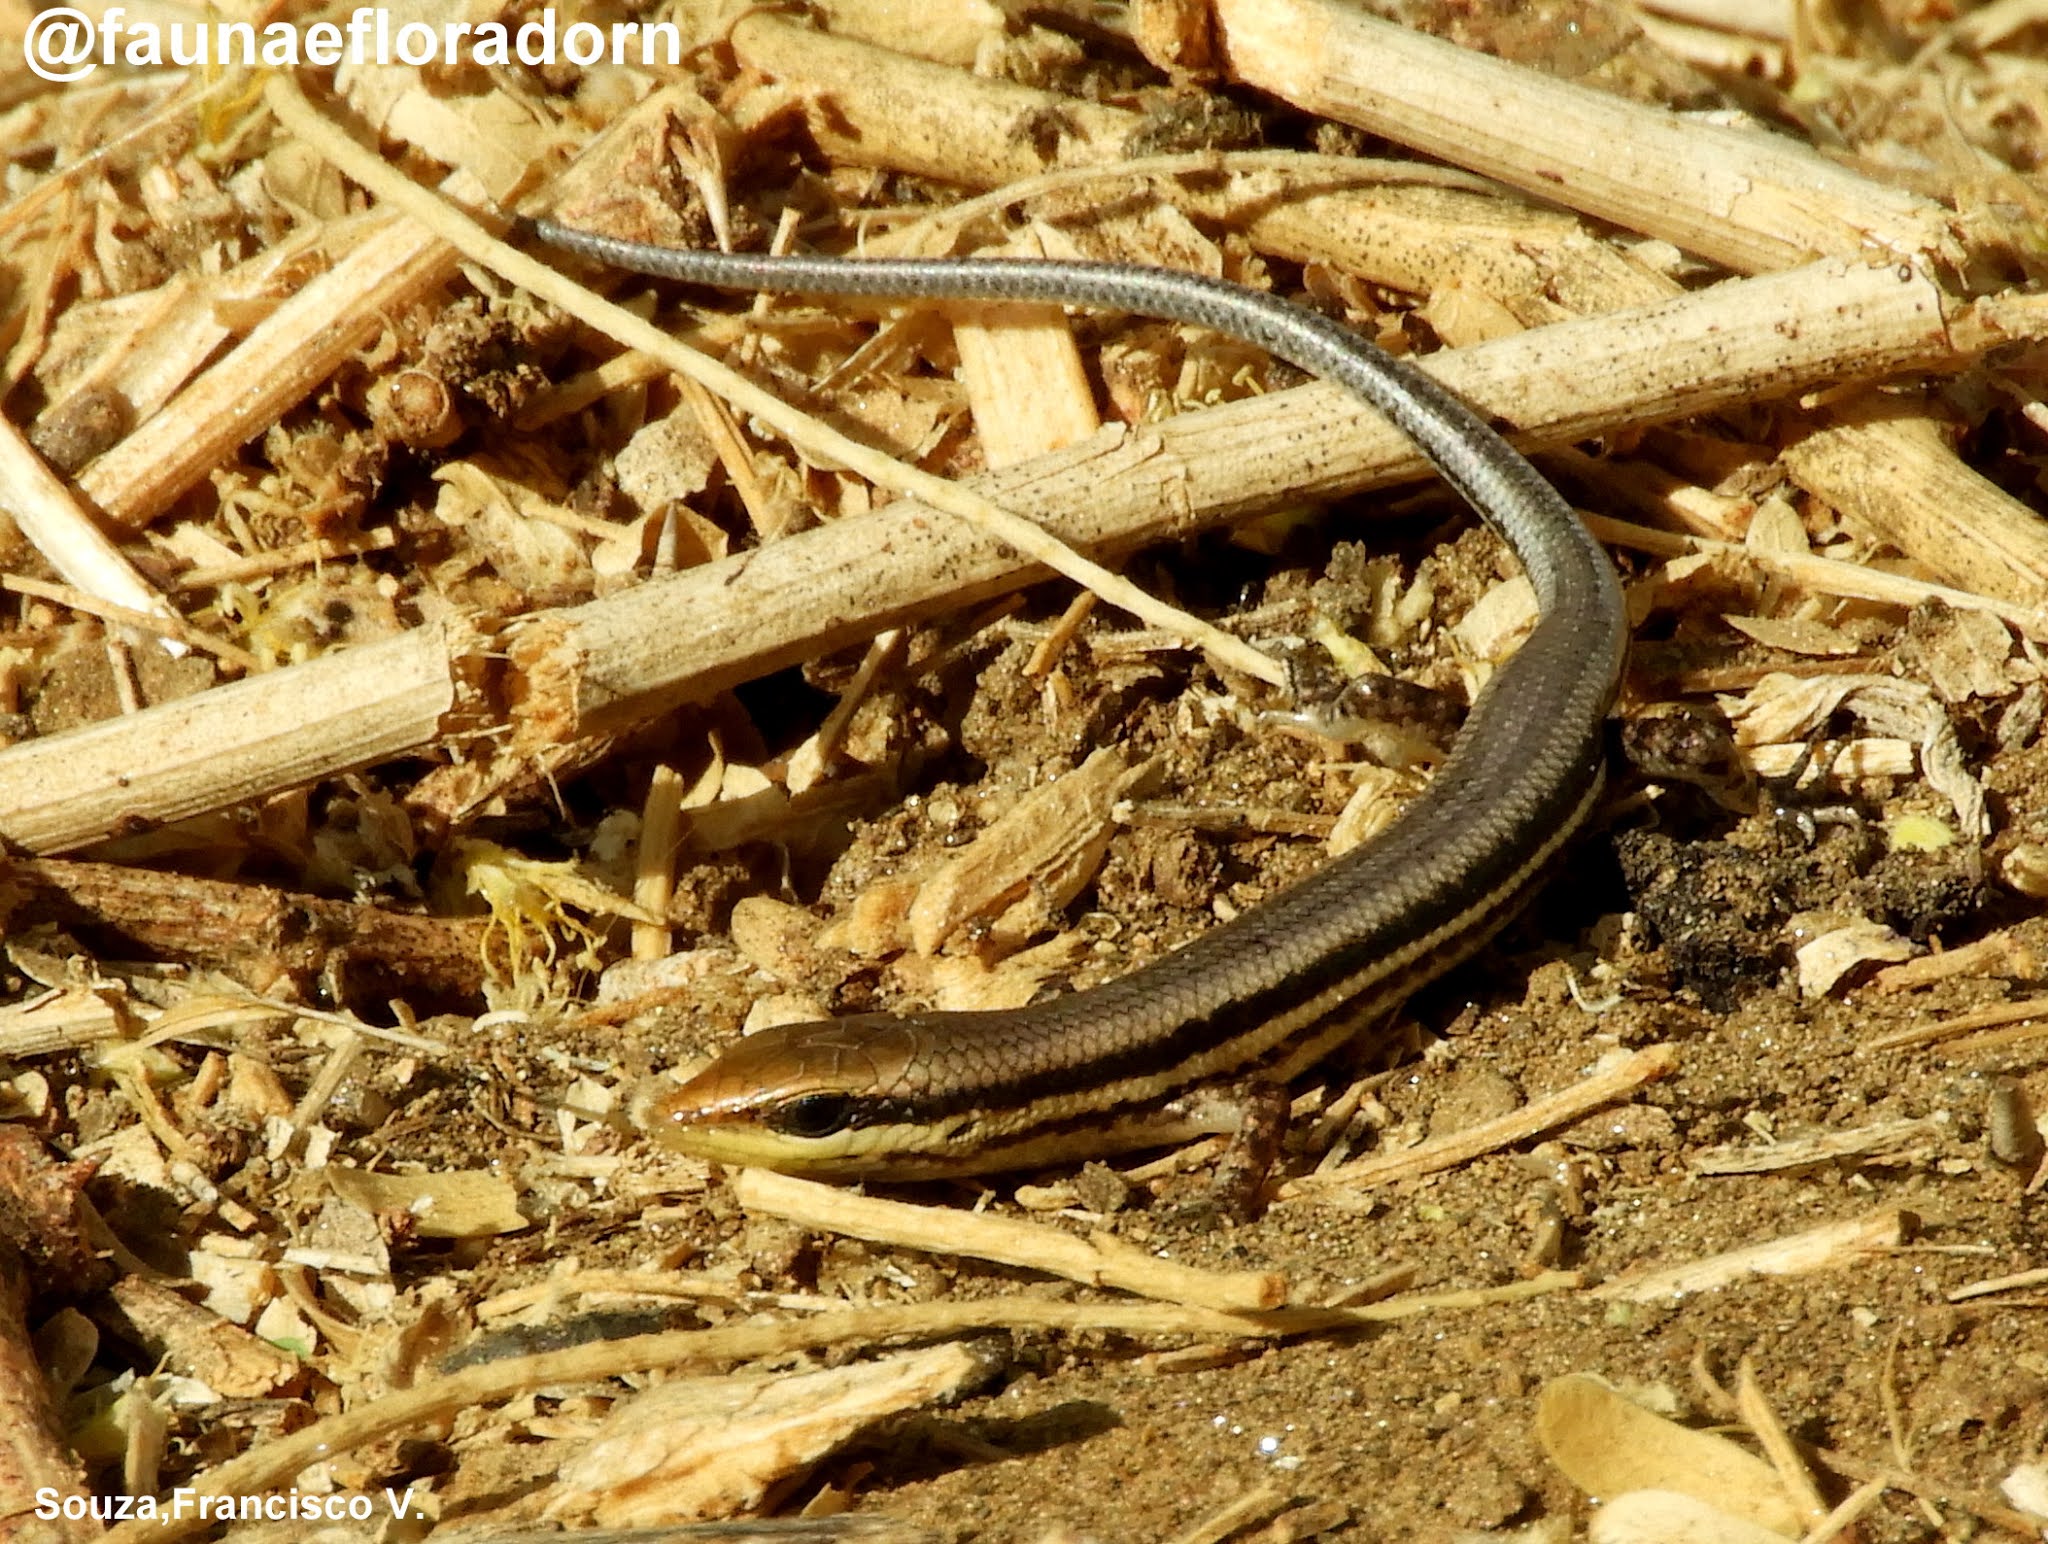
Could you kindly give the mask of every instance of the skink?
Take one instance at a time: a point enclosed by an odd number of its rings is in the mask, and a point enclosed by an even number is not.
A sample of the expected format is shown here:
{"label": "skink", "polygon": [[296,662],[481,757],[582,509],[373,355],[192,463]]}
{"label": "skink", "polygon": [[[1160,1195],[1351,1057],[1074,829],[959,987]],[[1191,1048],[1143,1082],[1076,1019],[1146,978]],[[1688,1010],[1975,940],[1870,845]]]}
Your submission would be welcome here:
{"label": "skink", "polygon": [[1603,723],[1617,691],[1627,631],[1612,565],[1560,496],[1518,452],[1433,379],[1308,308],[1217,279],[1135,265],[1005,259],[873,260],[738,255],[640,245],[535,221],[541,240],[596,261],[721,289],[805,294],[1034,302],[1094,307],[1195,324],[1247,341],[1354,393],[1395,423],[1516,554],[1535,590],[1541,615],[1524,644],[1481,690],[1445,760],[1423,791],[1375,841],[1328,864],[1307,880],[1122,978],[1071,995],[1009,1010],[859,1016],[772,1028],[747,1037],[641,1111],[641,1122],[668,1144],[714,1160],[831,1176],[912,1179],[1038,1166],[1154,1143],[1173,1122],[1157,1113],[1172,1100],[1206,1085],[1250,1080],[1281,1084],[1336,1048],[1361,1024],[1472,953],[1515,913],[1595,804],[1603,778]]}

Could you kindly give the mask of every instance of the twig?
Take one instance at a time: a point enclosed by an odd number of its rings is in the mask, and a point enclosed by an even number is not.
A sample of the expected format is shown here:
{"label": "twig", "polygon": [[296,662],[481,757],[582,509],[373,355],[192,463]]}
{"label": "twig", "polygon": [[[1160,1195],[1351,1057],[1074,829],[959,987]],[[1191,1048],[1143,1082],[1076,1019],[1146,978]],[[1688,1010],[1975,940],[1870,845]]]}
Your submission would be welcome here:
{"label": "twig", "polygon": [[77,478],[79,489],[119,525],[139,529],[332,374],[391,314],[454,272],[456,254],[402,221],[374,222],[361,230],[357,244],[328,271],[311,281],[250,332],[244,340],[115,447],[97,459]]}
{"label": "twig", "polygon": [[1214,1272],[1163,1260],[1105,1234],[1086,1240],[1033,1222],[890,1201],[759,1169],[742,1169],[732,1178],[733,1193],[744,1207],[806,1226],[943,1255],[964,1255],[1037,1270],[1090,1285],[1115,1287],[1154,1299],[1231,1312],[1275,1308],[1287,1299],[1287,1280],[1277,1272]]}
{"label": "twig", "polygon": [[176,615],[160,600],[148,610],[122,605],[69,584],[57,584],[13,574],[0,574],[0,588],[22,595],[46,600],[103,620],[155,634],[178,645],[191,647],[212,655],[245,672],[257,672],[261,663],[254,655],[227,640],[216,638]]}
{"label": "twig", "polygon": [[11,420],[0,418],[0,506],[69,586],[82,609],[92,610],[91,601],[104,604],[126,621],[142,613],[148,621],[134,623],[162,633],[185,625],[159,594],[129,563],[64,483],[57,478]]}
{"label": "twig", "polygon": [[1680,1059],[1677,1046],[1665,1044],[1638,1051],[1566,1090],[1534,1100],[1506,1115],[1396,1153],[1375,1156],[1288,1181],[1278,1191],[1282,1200],[1334,1189],[1362,1189],[1451,1169],[1487,1152],[1519,1142],[1576,1119],[1675,1071]]}
{"label": "twig", "polygon": [[1594,1297],[1641,1302],[1680,1297],[1724,1286],[1750,1275],[1797,1275],[1849,1265],[1877,1251],[1898,1247],[1906,1235],[1906,1214],[1892,1209],[1884,1210],[1663,1269],[1625,1275],[1593,1289]]}

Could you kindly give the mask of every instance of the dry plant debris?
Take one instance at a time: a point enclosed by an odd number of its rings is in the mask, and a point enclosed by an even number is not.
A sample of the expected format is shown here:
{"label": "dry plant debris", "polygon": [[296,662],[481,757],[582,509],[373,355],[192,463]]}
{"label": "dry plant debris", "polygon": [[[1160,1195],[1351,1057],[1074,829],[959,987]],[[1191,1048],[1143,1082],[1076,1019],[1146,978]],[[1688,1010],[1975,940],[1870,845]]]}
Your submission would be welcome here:
{"label": "dry plant debris", "polygon": [[[0,1538],[95,1538],[91,1518],[36,1519],[36,1496],[407,1495],[419,1528],[480,1537],[782,1510],[830,1538],[1908,1539],[2042,1528],[2048,1356],[2042,1336],[2048,832],[2043,20],[2039,6],[1415,8],[1392,26],[1341,0],[895,6],[834,0],[809,15],[680,3],[675,66],[132,70],[51,86],[7,59],[0,200],[0,922]],[[668,242],[896,255],[1002,251],[1164,263],[1296,295],[1421,362],[1540,456],[1619,557],[1638,634],[1623,703],[1630,754],[1604,825],[1504,940],[1295,1093],[1288,1172],[1263,1220],[1228,1226],[1205,1208],[1213,1145],[982,1188],[868,1197],[650,1152],[629,1126],[645,1086],[753,1024],[906,1005],[998,1006],[1111,978],[1267,896],[1385,819],[1415,781],[1301,732],[1275,687],[1332,659],[1465,699],[1526,624],[1528,594],[1392,431],[1338,393],[1195,330],[1055,310],[733,300],[539,262],[498,239],[515,210]],[[124,1541],[196,1533],[190,1518],[119,1523]]]}

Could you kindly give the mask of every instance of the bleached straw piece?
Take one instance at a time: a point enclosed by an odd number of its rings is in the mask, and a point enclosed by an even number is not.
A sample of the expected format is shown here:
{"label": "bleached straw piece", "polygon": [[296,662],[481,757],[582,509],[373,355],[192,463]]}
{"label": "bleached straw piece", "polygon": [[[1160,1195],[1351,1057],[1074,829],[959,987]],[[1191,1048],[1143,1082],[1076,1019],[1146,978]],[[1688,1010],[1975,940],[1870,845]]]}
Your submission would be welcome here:
{"label": "bleached straw piece", "polygon": [[1440,1172],[1568,1123],[1621,1098],[1675,1070],[1680,1059],[1677,1046],[1662,1043],[1627,1055],[1611,1066],[1557,1093],[1536,1099],[1507,1114],[1407,1149],[1356,1161],[1287,1181],[1278,1191],[1282,1201],[1334,1190],[1357,1190]]}
{"label": "bleached straw piece", "polygon": [[453,633],[443,624],[432,624],[395,639],[261,675],[62,734],[27,741],[0,751],[0,832],[10,844],[32,852],[64,851],[125,830],[235,806],[336,772],[417,750],[450,734],[459,697]]}
{"label": "bleached straw piece", "polygon": [[1931,201],[1868,179],[1785,137],[1709,124],[1552,77],[1386,22],[1338,0],[1217,0],[1215,11],[1221,45],[1233,77],[1305,109],[1379,134],[1749,273],[1795,267],[1823,254],[1870,251],[1953,264],[1962,258],[1945,210]]}
{"label": "bleached straw piece", "polygon": [[1215,1272],[1168,1261],[1105,1234],[1087,1240],[1037,1223],[888,1200],[761,1169],[742,1169],[733,1174],[732,1190],[743,1207],[805,1226],[940,1255],[963,1255],[1044,1272],[1089,1285],[1113,1287],[1153,1299],[1225,1311],[1263,1310],[1280,1306],[1288,1296],[1286,1278],[1278,1272]]}
{"label": "bleached straw piece", "polygon": [[1753,1275],[1800,1275],[1857,1265],[1874,1253],[1902,1245],[1907,1233],[1906,1214],[1894,1209],[1887,1209],[1665,1268],[1620,1277],[1592,1289],[1593,1297],[1642,1303],[1674,1298],[1723,1287]]}
{"label": "bleached straw piece", "polygon": [[[85,593],[119,607],[178,623],[182,620],[159,593],[129,563],[65,484],[53,473],[11,420],[0,416],[0,510],[11,516],[25,537],[68,584]],[[182,654],[185,645],[171,642],[165,648]]]}
{"label": "bleached straw piece", "polygon": [[135,529],[148,524],[248,439],[266,429],[328,376],[393,313],[454,272],[457,254],[443,242],[400,218],[365,228],[355,247],[263,321],[235,348],[79,476],[79,488],[117,524]]}

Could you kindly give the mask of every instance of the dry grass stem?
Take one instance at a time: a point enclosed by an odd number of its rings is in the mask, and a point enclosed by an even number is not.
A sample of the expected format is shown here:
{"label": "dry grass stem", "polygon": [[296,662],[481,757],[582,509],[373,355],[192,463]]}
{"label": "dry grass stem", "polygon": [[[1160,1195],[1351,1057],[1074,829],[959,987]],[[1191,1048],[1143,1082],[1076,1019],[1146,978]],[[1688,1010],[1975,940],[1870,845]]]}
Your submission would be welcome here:
{"label": "dry grass stem", "polygon": [[1861,1518],[1872,1509],[1890,1487],[1885,1479],[1877,1478],[1864,1482],[1824,1517],[1817,1521],[1803,1537],[1799,1544],[1828,1544],[1848,1533]]}
{"label": "dry grass stem", "polygon": [[2039,519],[1956,458],[1950,426],[1887,401],[1864,402],[1837,411],[1834,424],[1817,429],[1786,450],[1782,461],[1794,480],[1902,550],[1926,560],[1929,554],[1946,554],[1929,565],[1960,586],[2017,602],[2033,601],[2048,585],[2048,538]]}
{"label": "dry grass stem", "polygon": [[88,987],[52,988],[26,1000],[0,1008],[0,1057],[17,1060],[69,1051],[81,1051],[94,1044],[121,1037],[127,1029],[121,993],[112,989],[98,990]]}
{"label": "dry grass stem", "polygon": [[1174,1539],[1172,1544],[1217,1544],[1244,1529],[1273,1517],[1287,1505],[1290,1496],[1280,1487],[1269,1482],[1249,1488],[1218,1508],[1209,1516]]}
{"label": "dry grass stem", "polygon": [[[2035,996],[2016,1001],[2000,1003],[1959,1014],[1936,1023],[1915,1026],[1874,1037],[1859,1048],[1866,1054],[1941,1044],[1982,1029],[2048,1018],[2048,996]],[[2030,1026],[2029,1034],[2048,1033]]]}
{"label": "dry grass stem", "polygon": [[1737,1414],[1757,1439],[1786,1493],[1809,1527],[1817,1526],[1830,1512],[1806,1461],[1784,1427],[1758,1380],[1752,1358],[1745,1354],[1738,1366],[1734,1395]]}
{"label": "dry grass stem", "polygon": [[1833,1471],[1859,1483],[1859,1491],[1873,1485],[1915,1496],[1921,1503],[1922,1514],[1933,1528],[1948,1526],[1939,1509],[1955,1509],[1994,1525],[2020,1539],[2033,1539],[2040,1531],[2039,1517],[1919,1473],[1903,1462],[1893,1466],[1875,1464],[1838,1449],[1818,1448],[1815,1455]]}
{"label": "dry grass stem", "polygon": [[1594,1297],[1636,1302],[1651,1302],[1729,1286],[1749,1276],[1799,1274],[1862,1266],[1874,1253],[1899,1247],[1906,1240],[1906,1214],[1886,1209],[1796,1234],[1659,1269],[1634,1271],[1592,1289]]}
{"label": "dry grass stem", "polygon": [[[913,57],[917,49],[897,51],[795,25],[779,17],[758,12],[736,21],[728,36],[740,62],[814,100],[833,104],[833,111],[811,115],[827,121],[822,147],[836,157],[892,166],[967,187],[990,187],[1043,173],[1051,164],[1042,146],[1048,137],[1030,127],[1045,110],[1050,93],[1014,82],[987,80],[954,66]],[[1058,162],[1064,165],[1107,165],[1123,159],[1135,115],[1116,106],[1061,98]],[[839,116],[838,104],[846,103],[848,116]],[[847,155],[856,140],[863,148]]]}
{"label": "dry grass stem", "polygon": [[394,220],[374,223],[360,231],[355,246],[257,326],[237,346],[78,477],[78,487],[112,522],[132,530],[152,522],[186,491],[310,393],[395,312],[446,280],[455,269],[455,252],[431,236]]}
{"label": "dry grass stem", "polygon": [[812,1294],[764,1292],[750,1289],[734,1278],[663,1269],[629,1270],[585,1270],[551,1275],[537,1283],[500,1292],[476,1304],[477,1319],[483,1323],[523,1314],[537,1307],[566,1302],[601,1302],[637,1299],[707,1301],[774,1307],[795,1311],[836,1311],[845,1307],[844,1299]]}
{"label": "dry grass stem", "polygon": [[0,417],[0,506],[69,586],[109,605],[121,614],[145,613],[160,627],[183,625],[159,593],[143,579],[11,421]]}
{"label": "dry grass stem", "polygon": [[[483,923],[475,918],[425,916],[379,905],[290,892],[252,883],[204,879],[134,866],[49,859],[14,859],[0,866],[0,876],[24,911],[51,922],[110,933],[162,958],[202,962],[245,978],[259,991],[288,986],[302,992],[323,981],[339,985],[350,970],[363,970],[393,989],[424,994],[473,993],[481,988]],[[229,1010],[229,1018],[285,1012],[337,1023],[346,1030],[434,1055],[446,1050],[438,1042],[302,1007],[236,1003]],[[205,1027],[185,1020],[192,1032]]]}
{"label": "dry grass stem", "polygon": [[2035,980],[2043,974],[2044,962],[2029,941],[2012,929],[2001,929],[1978,940],[1888,968],[1874,974],[1869,983],[1870,990],[1881,993],[1905,991],[1960,977],[1985,976]]}
{"label": "dry grass stem", "polygon": [[1777,1172],[1839,1162],[1851,1158],[1907,1161],[1937,1151],[1943,1132],[1942,1126],[1929,1117],[1913,1117],[1770,1143],[1761,1147],[1742,1145],[1711,1149],[1699,1153],[1689,1165],[1693,1173],[1707,1176]]}
{"label": "dry grass stem", "polygon": [[[1255,1315],[1164,1305],[1096,1305],[1009,1298],[986,1301],[880,1306],[787,1322],[639,1336],[478,1365],[381,1397],[271,1441],[207,1471],[192,1487],[205,1496],[260,1494],[284,1488],[304,1467],[395,1433],[433,1427],[472,1409],[540,1389],[681,1367],[729,1364],[827,1346],[871,1343],[899,1336],[937,1338],[978,1329],[1021,1328],[1075,1332],[1097,1331],[1140,1337],[1280,1337],[1326,1332],[1394,1316],[1375,1310],[1284,1309]],[[108,1544],[168,1544],[207,1527],[195,1513],[120,1524],[103,1535]],[[1477,1302],[1509,1301],[1560,1285],[1551,1279],[1479,1294],[1444,1294],[1429,1305],[1443,1308],[1456,1295]]]}
{"label": "dry grass stem", "polygon": [[348,536],[315,539],[210,567],[189,569],[178,577],[172,588],[180,592],[214,588],[230,583],[244,583],[297,569],[393,549],[398,543],[398,533],[388,527]]}
{"label": "dry grass stem", "polygon": [[1713,553],[1784,579],[1810,594],[1865,600],[1909,609],[1930,599],[1961,609],[1987,611],[2033,639],[2048,640],[2048,610],[2037,600],[2011,601],[1822,556],[1767,550],[1742,543],[1650,528],[1590,512],[1583,517],[1602,542],[1666,558],[1691,553]]}
{"label": "dry grass stem", "polygon": [[1093,1286],[1112,1287],[1153,1299],[1230,1312],[1272,1309],[1287,1301],[1285,1277],[1273,1272],[1218,1272],[1182,1266],[1102,1234],[1084,1240],[1050,1227],[991,1215],[964,1214],[955,1208],[919,1206],[860,1195],[841,1188],[749,1168],[736,1172],[731,1185],[742,1206],[805,1226],[942,1255],[962,1255],[1042,1271]]}
{"label": "dry grass stem", "polygon": [[1420,1177],[1462,1165],[1483,1154],[1521,1142],[1597,1110],[1676,1070],[1680,1057],[1675,1045],[1657,1045],[1626,1055],[1611,1066],[1565,1090],[1535,1100],[1506,1115],[1402,1151],[1351,1162],[1286,1182],[1278,1192],[1282,1200],[1342,1189],[1362,1189]]}
{"label": "dry grass stem", "polygon": [[[1125,159],[1112,148],[1118,140],[1141,140],[1150,127],[1141,112],[956,70],[919,57],[919,40],[907,34],[890,47],[816,31],[758,12],[734,25],[733,45],[744,63],[774,77],[805,102],[807,130],[839,161],[932,177],[957,186],[997,185],[993,193],[936,211],[863,244],[876,255],[904,252],[1023,200],[1058,199],[1080,190],[1155,178],[1152,190],[1179,210],[1241,230],[1254,249],[1298,262],[1321,263],[1417,294],[1448,287],[1490,295],[1506,287],[1523,290],[1505,308],[1530,320],[1555,318],[1559,294],[1590,310],[1616,309],[1674,295],[1679,286],[1604,244],[1585,241],[1579,222],[1552,209],[1508,203],[1493,184],[1449,168],[1287,152],[1253,152]],[[1471,342],[1448,307],[1430,318],[1447,343]],[[1044,137],[1018,126],[1056,120],[1067,132]]]}
{"label": "dry grass stem", "polygon": [[235,644],[214,637],[172,613],[160,599],[145,610],[121,605],[86,589],[10,574],[0,576],[0,587],[20,595],[43,599],[109,622],[159,636],[167,641],[166,647],[180,650],[190,647],[212,655],[239,670],[255,671],[260,663],[255,656]]}
{"label": "dry grass stem", "polygon": [[2048,1268],[2038,1268],[1971,1283],[1950,1291],[1947,1295],[1948,1302],[1960,1302],[2048,1284]]}

